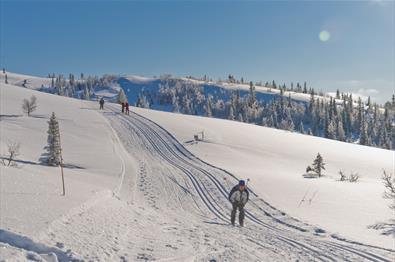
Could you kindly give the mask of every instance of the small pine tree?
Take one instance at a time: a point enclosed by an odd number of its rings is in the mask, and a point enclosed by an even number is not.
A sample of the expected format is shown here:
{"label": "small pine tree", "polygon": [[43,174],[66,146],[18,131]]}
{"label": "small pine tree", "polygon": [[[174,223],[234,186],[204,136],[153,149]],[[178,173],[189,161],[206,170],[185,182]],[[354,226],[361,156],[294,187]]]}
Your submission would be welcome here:
{"label": "small pine tree", "polygon": [[313,165],[313,169],[318,176],[319,177],[323,176],[322,175],[322,170],[325,170],[325,164],[321,155],[318,152],[317,156],[313,162],[312,167]]}
{"label": "small pine tree", "polygon": [[127,101],[127,100],[124,90],[121,88],[118,95],[118,103],[126,103]]}
{"label": "small pine tree", "polygon": [[47,133],[48,133],[48,137],[47,140],[48,144],[46,148],[48,157],[47,159],[47,163],[48,165],[57,166],[60,164],[60,142],[59,125],[54,112],[53,112],[51,117],[49,121],[48,122],[49,125]]}

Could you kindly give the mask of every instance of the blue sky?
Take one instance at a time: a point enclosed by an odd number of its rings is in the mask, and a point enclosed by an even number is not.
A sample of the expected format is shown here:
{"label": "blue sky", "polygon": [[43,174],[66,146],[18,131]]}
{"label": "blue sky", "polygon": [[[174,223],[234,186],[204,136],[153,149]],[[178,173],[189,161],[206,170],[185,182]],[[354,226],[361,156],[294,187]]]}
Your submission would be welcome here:
{"label": "blue sky", "polygon": [[[372,96],[380,102],[388,99],[394,91],[394,44],[394,1],[388,1],[251,1],[149,1],[7,1],[1,0],[1,66],[10,71],[43,76],[51,72],[68,74],[69,72],[91,74],[115,73],[120,74],[137,74],[150,76],[168,73],[180,76],[190,75],[199,76],[206,74],[214,78],[223,77],[230,73],[246,79],[268,81],[275,80],[280,83],[308,81],[316,90],[331,91],[338,89]],[[324,30],[330,33],[329,41],[319,40],[319,33]]]}

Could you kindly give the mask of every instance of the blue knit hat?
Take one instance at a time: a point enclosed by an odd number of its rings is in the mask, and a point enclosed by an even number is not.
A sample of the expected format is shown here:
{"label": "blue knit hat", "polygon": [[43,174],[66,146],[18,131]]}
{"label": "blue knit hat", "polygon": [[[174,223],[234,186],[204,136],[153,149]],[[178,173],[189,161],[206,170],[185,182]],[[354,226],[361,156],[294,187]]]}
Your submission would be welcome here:
{"label": "blue knit hat", "polygon": [[239,180],[239,186],[245,186],[245,181],[243,180]]}

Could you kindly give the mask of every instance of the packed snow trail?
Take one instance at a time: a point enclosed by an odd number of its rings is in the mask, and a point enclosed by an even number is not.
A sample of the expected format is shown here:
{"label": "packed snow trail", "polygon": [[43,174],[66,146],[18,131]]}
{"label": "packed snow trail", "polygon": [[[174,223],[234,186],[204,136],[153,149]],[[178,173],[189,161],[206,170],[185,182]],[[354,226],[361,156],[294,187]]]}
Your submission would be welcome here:
{"label": "packed snow trail", "polygon": [[226,195],[238,180],[234,175],[200,160],[183,147],[170,133],[150,120],[132,112],[128,115],[121,114],[116,106],[109,105],[103,113],[117,134],[127,153],[122,150],[117,151],[125,164],[119,189],[119,198],[109,195],[77,213],[52,224],[47,237],[44,242],[50,244],[61,242],[83,259],[99,261],[135,261],[160,260],[183,261],[208,261],[212,259],[220,261],[366,261],[387,262],[394,261],[395,251],[337,240],[323,230],[303,223],[278,210],[251,192],[249,201],[246,207],[245,228],[233,227],[229,225],[231,207]]}
{"label": "packed snow trail", "polygon": [[[144,145],[153,156],[159,156],[162,163],[171,165],[189,179],[181,186],[199,197],[193,201],[199,211],[206,209],[203,216],[212,215],[209,219],[229,223],[229,212],[231,207],[227,199],[227,195],[230,189],[237,181],[235,177],[228,173],[205,163],[193,155],[180,144],[174,137],[161,127],[149,120],[134,113],[129,116],[113,113],[109,115],[110,119],[115,117],[123,127],[119,133],[122,138],[122,130],[130,130],[126,133],[133,132],[144,140]],[[317,237],[318,233],[322,231],[302,223],[283,214],[252,194],[251,200],[247,206],[246,219],[248,230],[259,229],[264,229],[273,233],[277,239],[283,242],[281,246],[287,245],[296,247],[313,256],[317,255],[325,260],[342,259],[349,257],[356,257],[372,261],[392,261],[394,255],[393,251],[359,245],[350,245],[343,242],[337,243],[327,237]],[[179,174],[171,173],[174,180],[181,179]],[[112,120],[113,126],[118,121]],[[330,255],[328,250],[334,251]],[[118,108],[113,108],[115,113]]]}

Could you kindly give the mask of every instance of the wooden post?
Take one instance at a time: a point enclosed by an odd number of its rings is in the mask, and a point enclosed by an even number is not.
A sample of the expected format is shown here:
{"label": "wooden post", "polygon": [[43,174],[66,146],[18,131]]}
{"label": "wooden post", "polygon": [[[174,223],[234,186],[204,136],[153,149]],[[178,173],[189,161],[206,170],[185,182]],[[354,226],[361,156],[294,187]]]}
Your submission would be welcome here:
{"label": "wooden post", "polygon": [[59,129],[59,143],[60,159],[60,167],[61,171],[62,185],[63,192],[62,195],[65,196],[65,185],[64,180],[63,163],[62,150],[61,146],[60,133],[60,127]]}

